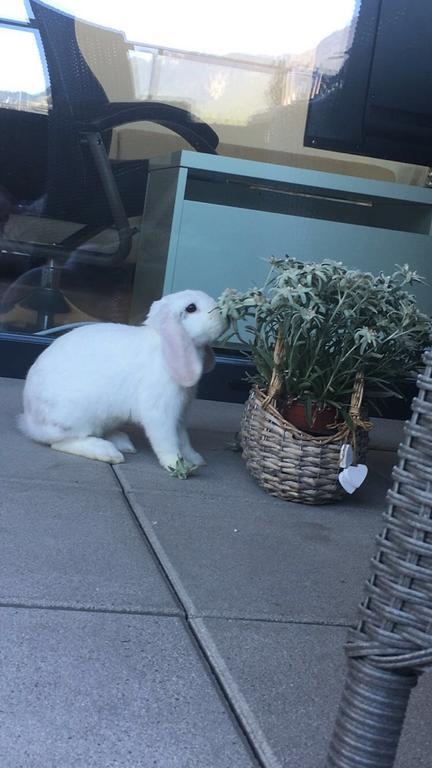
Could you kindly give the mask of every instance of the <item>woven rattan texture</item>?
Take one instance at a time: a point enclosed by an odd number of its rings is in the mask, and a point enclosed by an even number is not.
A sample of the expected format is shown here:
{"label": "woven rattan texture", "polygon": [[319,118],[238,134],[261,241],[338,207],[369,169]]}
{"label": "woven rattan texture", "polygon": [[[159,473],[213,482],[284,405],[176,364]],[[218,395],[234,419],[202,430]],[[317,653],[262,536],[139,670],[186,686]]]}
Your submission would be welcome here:
{"label": "woven rattan texture", "polygon": [[411,691],[417,682],[417,676],[414,672],[398,673],[377,667],[362,659],[358,660],[351,659],[341,700],[336,724],[329,747],[325,768],[393,768],[398,744]]}
{"label": "woven rattan texture", "polygon": [[350,656],[357,657],[366,656],[375,664],[387,669],[408,668],[420,670],[432,664],[432,350],[425,354],[425,371],[418,379],[419,395],[413,400],[411,421],[405,426],[405,439],[398,452],[398,463],[393,472],[394,485],[388,496],[389,505],[385,518],[385,527],[378,539],[378,548],[372,562],[372,574],[366,585],[365,598],[360,608],[361,621],[351,635],[347,649]]}
{"label": "woven rattan texture", "polygon": [[385,516],[385,526],[377,541],[377,550],[372,562],[372,573],[365,587],[365,596],[359,610],[359,624],[351,632],[347,645],[348,669],[335,726],[327,755],[326,768],[393,768],[409,697],[420,673],[432,665],[432,350],[425,353],[425,371],[418,379],[419,392],[412,404],[412,417],[405,429],[405,439],[398,452],[398,463],[393,472],[394,485],[388,495],[389,506]]}
{"label": "woven rattan texture", "polygon": [[[264,394],[256,387],[251,392],[244,411],[240,433],[243,455],[250,473],[267,492],[282,499],[309,504],[319,504],[331,502],[341,498],[346,495],[338,481],[341,445],[347,440],[339,436],[322,438],[309,435],[294,428],[286,422],[276,409],[267,403]],[[357,461],[362,464],[365,460],[368,440],[367,431],[359,429],[357,433],[356,447]]]}

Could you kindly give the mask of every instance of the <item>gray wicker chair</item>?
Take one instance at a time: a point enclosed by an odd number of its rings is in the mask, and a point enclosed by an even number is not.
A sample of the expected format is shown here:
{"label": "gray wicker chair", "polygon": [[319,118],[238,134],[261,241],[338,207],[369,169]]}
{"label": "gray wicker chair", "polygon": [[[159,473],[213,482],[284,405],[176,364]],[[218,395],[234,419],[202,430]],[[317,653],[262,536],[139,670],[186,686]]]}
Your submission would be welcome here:
{"label": "gray wicker chair", "polygon": [[394,485],[388,496],[389,505],[385,516],[385,527],[377,539],[378,547],[372,562],[372,573],[365,586],[364,598],[359,609],[358,626],[351,631],[347,645],[348,670],[337,718],[327,757],[326,768],[389,768],[393,766],[410,694],[420,674],[432,664],[432,349],[425,353],[425,371],[418,379],[419,392],[412,405],[412,416],[405,429],[405,438],[398,451],[398,463],[393,472]]}

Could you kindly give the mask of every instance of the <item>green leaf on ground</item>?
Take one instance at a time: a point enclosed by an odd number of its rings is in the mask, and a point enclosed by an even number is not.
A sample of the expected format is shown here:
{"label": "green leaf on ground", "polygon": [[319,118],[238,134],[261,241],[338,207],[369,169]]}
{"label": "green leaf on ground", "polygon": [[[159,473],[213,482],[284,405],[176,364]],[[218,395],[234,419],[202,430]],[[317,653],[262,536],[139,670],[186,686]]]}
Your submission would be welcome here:
{"label": "green leaf on ground", "polygon": [[198,470],[198,466],[186,461],[183,457],[179,456],[174,467],[170,466],[169,465],[168,469],[172,477],[183,480],[187,479]]}

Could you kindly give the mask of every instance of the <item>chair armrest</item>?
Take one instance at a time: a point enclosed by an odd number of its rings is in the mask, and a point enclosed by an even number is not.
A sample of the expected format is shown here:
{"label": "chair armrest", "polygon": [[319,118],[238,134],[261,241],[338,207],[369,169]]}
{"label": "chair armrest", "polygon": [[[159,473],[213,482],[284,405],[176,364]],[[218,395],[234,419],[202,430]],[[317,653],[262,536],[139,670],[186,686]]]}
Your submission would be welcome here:
{"label": "chair armrest", "polygon": [[194,116],[189,112],[181,108],[156,102],[138,102],[115,102],[107,104],[103,111],[92,119],[78,123],[78,127],[81,132],[103,132],[128,123],[143,121],[153,122],[170,129],[184,138],[198,151],[210,153],[214,153],[219,141],[218,137],[211,127]]}

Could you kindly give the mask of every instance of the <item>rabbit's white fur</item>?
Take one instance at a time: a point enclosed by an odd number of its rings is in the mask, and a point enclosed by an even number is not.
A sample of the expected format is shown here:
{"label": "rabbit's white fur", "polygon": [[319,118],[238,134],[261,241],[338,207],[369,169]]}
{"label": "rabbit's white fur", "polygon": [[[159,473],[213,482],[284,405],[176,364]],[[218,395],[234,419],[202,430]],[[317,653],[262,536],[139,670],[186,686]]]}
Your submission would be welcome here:
{"label": "rabbit's white fur", "polygon": [[[94,324],[76,329],[55,340],[39,357],[29,371],[24,388],[24,412],[19,418],[20,429],[35,441],[48,444],[54,449],[116,464],[124,460],[122,452],[135,451],[127,435],[115,431],[122,423],[131,422],[142,426],[162,467],[174,466],[179,456],[195,464],[204,464],[202,457],[191,447],[184,423],[185,409],[194,396],[197,383],[201,375],[214,361],[209,346],[225,329],[225,324],[214,300],[203,292],[188,290],[166,296],[153,304],[144,325],[138,327],[108,323]],[[196,311],[185,311],[191,305],[196,305]]]}

